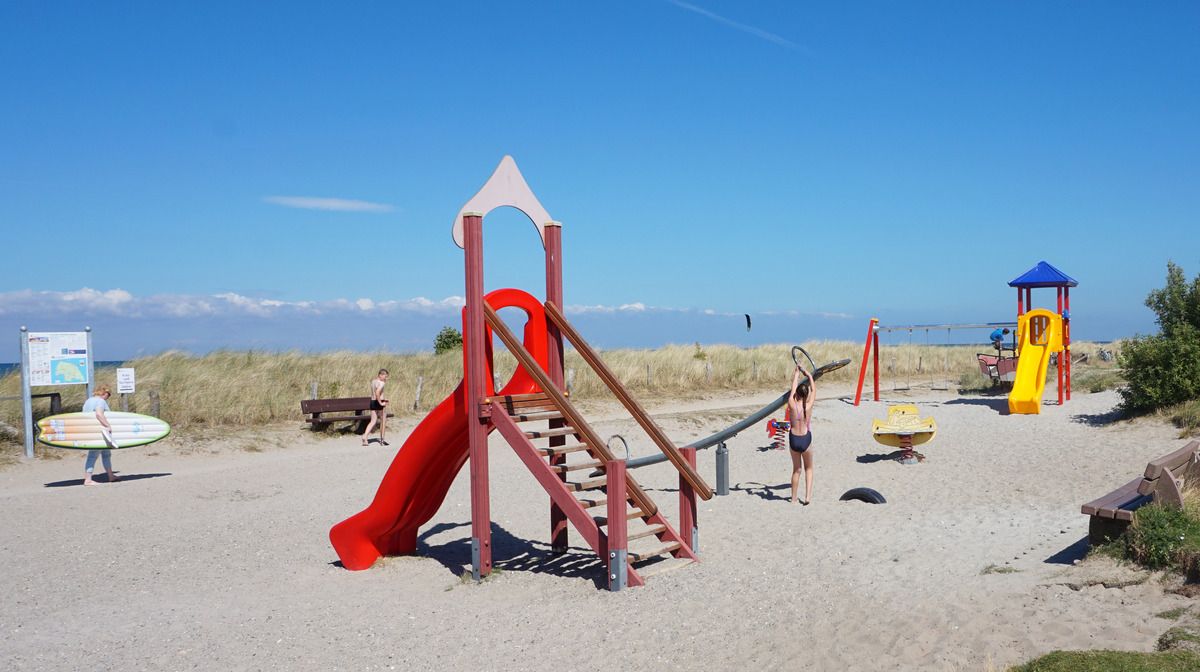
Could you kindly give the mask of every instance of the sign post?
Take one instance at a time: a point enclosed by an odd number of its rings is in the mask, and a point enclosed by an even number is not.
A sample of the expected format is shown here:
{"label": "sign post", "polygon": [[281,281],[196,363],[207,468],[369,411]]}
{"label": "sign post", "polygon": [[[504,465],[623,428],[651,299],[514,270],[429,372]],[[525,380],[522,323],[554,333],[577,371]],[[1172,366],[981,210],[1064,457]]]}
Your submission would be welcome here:
{"label": "sign post", "polygon": [[135,368],[118,368],[116,371],[116,379],[117,391],[121,396],[121,409],[124,413],[128,411],[128,399],[126,395],[135,393]]}
{"label": "sign post", "polygon": [[21,391],[24,425],[24,445],[26,458],[33,458],[33,427],[30,378],[29,345],[27,335],[27,327],[23,325],[20,327],[21,379]]}
{"label": "sign post", "polygon": [[25,456],[32,459],[34,441],[31,387],[36,386],[48,386],[84,384],[89,398],[93,390],[94,366],[92,351],[92,333],[90,327],[85,327],[85,332],[29,332],[26,326],[20,326],[22,392],[25,438]]}

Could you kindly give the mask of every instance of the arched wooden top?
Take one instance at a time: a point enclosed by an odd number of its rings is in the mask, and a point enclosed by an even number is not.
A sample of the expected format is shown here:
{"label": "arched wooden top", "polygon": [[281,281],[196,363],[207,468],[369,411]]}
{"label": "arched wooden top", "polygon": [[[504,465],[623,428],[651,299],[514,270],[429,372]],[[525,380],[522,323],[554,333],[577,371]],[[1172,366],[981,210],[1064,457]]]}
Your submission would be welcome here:
{"label": "arched wooden top", "polygon": [[554,221],[532,192],[511,156],[505,155],[491,176],[479,191],[461,208],[454,221],[452,235],[455,244],[460,248],[464,248],[463,216],[467,213],[478,213],[484,216],[497,207],[508,206],[516,208],[528,217],[537,229],[540,238],[545,246],[545,226],[549,225],[562,226]]}

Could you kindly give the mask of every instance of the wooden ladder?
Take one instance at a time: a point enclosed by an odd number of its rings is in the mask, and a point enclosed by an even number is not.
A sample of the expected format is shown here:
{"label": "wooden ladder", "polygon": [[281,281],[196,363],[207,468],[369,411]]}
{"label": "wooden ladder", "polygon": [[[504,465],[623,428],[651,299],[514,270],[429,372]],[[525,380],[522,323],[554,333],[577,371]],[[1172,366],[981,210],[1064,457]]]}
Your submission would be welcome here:
{"label": "wooden ladder", "polygon": [[[491,421],[593,551],[607,563],[609,559],[608,529],[610,517],[623,515],[628,525],[627,586],[644,586],[645,575],[637,570],[668,555],[691,562],[699,560],[691,547],[663,516],[658,507],[628,472],[624,478],[625,502],[608,502],[606,464],[616,460],[607,446],[574,405],[552,383],[547,375],[489,305],[485,304],[485,320],[542,389],[543,393],[484,397],[477,412]],[[565,445],[535,445],[534,440],[568,438]],[[546,421],[555,426],[539,429],[527,428],[526,423]],[[590,478],[581,473],[596,470],[605,473],[604,477]],[[614,568],[608,567],[610,577]]]}

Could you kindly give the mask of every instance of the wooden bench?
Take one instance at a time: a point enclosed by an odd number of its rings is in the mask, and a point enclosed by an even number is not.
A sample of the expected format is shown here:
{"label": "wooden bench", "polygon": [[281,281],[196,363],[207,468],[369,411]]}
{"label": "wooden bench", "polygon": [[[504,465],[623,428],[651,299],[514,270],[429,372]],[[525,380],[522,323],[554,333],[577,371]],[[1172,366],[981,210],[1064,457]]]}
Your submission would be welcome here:
{"label": "wooden bench", "polygon": [[[321,429],[335,422],[347,421],[357,423],[356,431],[360,433],[365,430],[370,418],[371,397],[362,397],[326,399],[310,399],[301,401],[302,412],[307,415],[306,422],[310,423],[313,429]],[[389,411],[388,417],[395,417]]]}
{"label": "wooden bench", "polygon": [[1097,499],[1082,505],[1081,513],[1091,516],[1089,524],[1089,542],[1095,544],[1117,537],[1122,533],[1133,519],[1133,511],[1154,500],[1165,506],[1182,507],[1184,482],[1200,464],[1200,441],[1192,441],[1182,448],[1148,463],[1142,477],[1136,478],[1117,489]]}

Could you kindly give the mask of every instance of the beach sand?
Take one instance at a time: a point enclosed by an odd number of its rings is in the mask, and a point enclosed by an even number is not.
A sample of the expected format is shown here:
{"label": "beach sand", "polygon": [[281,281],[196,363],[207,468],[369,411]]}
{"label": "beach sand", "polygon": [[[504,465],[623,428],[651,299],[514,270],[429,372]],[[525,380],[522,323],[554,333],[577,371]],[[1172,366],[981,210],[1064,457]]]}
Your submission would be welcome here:
{"label": "beach sand", "polygon": [[[1116,393],[1078,394],[1065,406],[1046,405],[1041,416],[1002,416],[1005,399],[927,390],[885,394],[885,401],[916,403],[940,425],[923,464],[907,466],[880,457],[891,451],[870,438],[871,419],[886,415],[886,403],[851,404],[833,397],[848,390],[822,387],[814,421],[815,499],[807,508],[788,503],[788,455],[771,449],[761,425],[730,441],[732,493],[699,504],[701,562],[648,578],[646,587],[611,593],[603,589],[603,569],[572,531],[572,553],[555,559],[548,554],[548,498],[497,434],[490,441],[494,554],[499,572],[481,585],[460,579],[470,562],[468,474],[463,469],[436,517],[422,532],[419,555],[385,559],[362,573],[341,569],[326,537],[330,526],[365,507],[414,420],[393,424],[389,447],[361,447],[356,436],[323,437],[291,425],[206,441],[178,439],[113,454],[122,483],[79,487],[83,453],[24,463],[0,472],[0,596],[0,669],[242,670],[574,670],[578,669],[997,670],[1056,649],[1151,649],[1171,623],[1154,615],[1191,602],[1167,591],[1158,576],[1095,557],[1075,565],[1086,549],[1087,520],[1078,507],[1139,475],[1147,461],[1184,445],[1173,427],[1153,419],[1112,423]],[[665,403],[643,400],[665,430],[681,445],[722,428],[778,395],[767,393]],[[593,402],[588,409],[600,435],[625,434],[637,456],[654,448],[617,406]],[[666,464],[637,471],[637,477],[677,522],[677,478]],[[838,502],[841,492],[861,485],[879,490],[889,503]],[[714,450],[700,451],[699,472],[714,484]]]}

